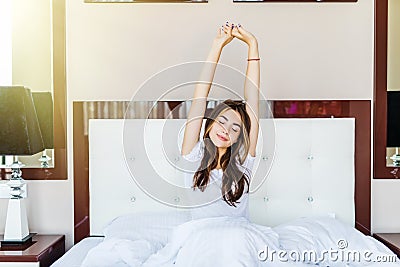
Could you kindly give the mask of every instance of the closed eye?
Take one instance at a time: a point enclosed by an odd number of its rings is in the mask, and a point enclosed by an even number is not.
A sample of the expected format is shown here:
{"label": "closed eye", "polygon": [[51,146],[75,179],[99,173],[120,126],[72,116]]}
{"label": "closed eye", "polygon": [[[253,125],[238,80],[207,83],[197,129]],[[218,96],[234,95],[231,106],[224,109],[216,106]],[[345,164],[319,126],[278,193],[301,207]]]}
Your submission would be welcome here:
{"label": "closed eye", "polygon": [[225,117],[223,116],[221,116],[218,118],[218,122],[221,124],[223,124],[227,121],[229,120]]}

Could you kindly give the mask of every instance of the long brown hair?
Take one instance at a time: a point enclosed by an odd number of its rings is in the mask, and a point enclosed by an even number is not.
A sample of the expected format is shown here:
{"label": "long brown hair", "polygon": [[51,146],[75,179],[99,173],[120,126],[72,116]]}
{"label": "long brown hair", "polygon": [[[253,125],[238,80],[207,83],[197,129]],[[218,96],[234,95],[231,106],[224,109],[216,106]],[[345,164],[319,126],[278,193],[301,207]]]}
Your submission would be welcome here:
{"label": "long brown hair", "polygon": [[203,157],[200,166],[196,172],[193,179],[193,188],[196,189],[196,187],[203,191],[205,190],[210,180],[210,174],[211,170],[215,169],[218,164],[219,156],[218,149],[211,140],[209,136],[210,131],[217,118],[222,113],[229,109],[231,109],[238,112],[241,118],[242,124],[237,142],[231,145],[221,157],[220,163],[223,173],[221,191],[224,201],[228,203],[228,205],[236,207],[235,203],[239,203],[238,201],[241,197],[246,187],[247,187],[246,194],[249,190],[249,178],[245,171],[239,169],[237,165],[237,161],[242,165],[247,157],[249,149],[249,136],[251,125],[250,117],[247,113],[245,104],[241,101],[227,100],[216,106],[211,113],[206,119],[204,135],[203,134],[204,148]]}

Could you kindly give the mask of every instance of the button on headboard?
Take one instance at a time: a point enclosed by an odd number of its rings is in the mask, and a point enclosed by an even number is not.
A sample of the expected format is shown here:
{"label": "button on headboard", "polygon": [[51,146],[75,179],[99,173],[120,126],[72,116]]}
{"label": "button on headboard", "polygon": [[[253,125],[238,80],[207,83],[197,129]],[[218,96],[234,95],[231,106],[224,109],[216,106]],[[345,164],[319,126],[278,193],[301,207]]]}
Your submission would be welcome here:
{"label": "button on headboard", "polygon": [[[331,214],[353,226],[355,221],[354,190],[354,119],[350,118],[334,119],[260,119],[260,135],[257,150],[257,157],[253,172],[254,174],[250,190],[250,219],[257,223],[273,226],[303,216]],[[90,120],[89,148],[90,218],[91,235],[101,235],[103,226],[118,215],[145,211],[163,211],[176,209],[184,199],[180,191],[168,186],[163,187],[162,195],[157,201],[141,189],[142,185],[132,178],[132,174],[139,176],[141,181],[150,181],[156,175],[161,175],[166,181],[176,185],[183,184],[183,172],[173,164],[181,160],[178,150],[180,135],[172,133],[168,136],[162,134],[166,121],[178,134],[186,120],[131,120],[127,123],[121,119],[112,120]],[[154,162],[149,163],[144,152],[138,149],[127,152],[124,146],[141,147],[146,139],[145,149]],[[142,132],[144,122],[150,131]],[[168,159],[164,158],[165,153],[170,154]],[[168,145],[164,144],[167,137]],[[161,202],[168,202],[167,206]]]}

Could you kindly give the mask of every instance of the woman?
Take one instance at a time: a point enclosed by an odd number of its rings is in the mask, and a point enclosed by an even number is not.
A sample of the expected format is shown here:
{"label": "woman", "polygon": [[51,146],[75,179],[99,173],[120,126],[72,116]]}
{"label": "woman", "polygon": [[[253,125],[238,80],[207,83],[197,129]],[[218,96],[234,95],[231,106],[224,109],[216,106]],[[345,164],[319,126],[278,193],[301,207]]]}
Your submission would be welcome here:
{"label": "woman", "polygon": [[[261,266],[265,263],[257,259],[257,253],[268,243],[268,248],[279,250],[278,236],[269,227],[253,224],[248,219],[248,191],[251,178],[251,171],[255,157],[258,134],[259,84],[260,71],[258,45],[256,38],[242,27],[227,23],[223,28],[219,30],[214,40],[205,65],[203,69],[200,81],[195,88],[194,96],[187,120],[181,152],[185,159],[196,163],[197,168],[194,175],[190,175],[188,182],[195,192],[190,192],[200,200],[204,200],[201,207],[191,208],[192,220],[178,226],[173,231],[170,242],[153,257],[150,257],[145,266],[162,266],[168,262],[173,262],[174,266],[190,266],[194,267],[213,266],[230,267]],[[248,45],[248,62],[244,87],[244,93],[245,101],[237,101],[227,100],[215,107],[211,113],[206,119],[204,133],[200,141],[200,133],[206,109],[208,95],[222,49],[235,38]],[[218,196],[211,202],[209,198],[201,198],[210,193],[213,189],[217,189],[212,196]]]}
{"label": "woman", "polygon": [[[214,40],[203,70],[201,79],[202,83],[196,85],[192,104],[189,113],[184,136],[181,153],[187,160],[198,162],[199,166],[191,180],[193,189],[205,193],[210,184],[216,183],[223,198],[204,207],[192,210],[193,218],[224,216],[240,216],[248,218],[248,197],[249,185],[256,149],[258,134],[259,82],[260,71],[258,45],[257,39],[240,25],[226,23],[218,32]],[[239,39],[248,46],[248,62],[244,87],[244,93],[245,101],[237,101],[227,100],[215,107],[206,120],[203,138],[199,141],[200,133],[207,103],[207,99],[220,55],[224,47],[235,38]]]}

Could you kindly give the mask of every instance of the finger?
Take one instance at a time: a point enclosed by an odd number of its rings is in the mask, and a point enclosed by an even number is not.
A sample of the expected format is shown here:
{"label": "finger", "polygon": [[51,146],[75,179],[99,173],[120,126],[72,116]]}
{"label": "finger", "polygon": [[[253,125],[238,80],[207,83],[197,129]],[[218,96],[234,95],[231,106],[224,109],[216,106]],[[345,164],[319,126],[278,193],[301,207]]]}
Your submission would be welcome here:
{"label": "finger", "polygon": [[228,34],[231,35],[232,35],[232,29],[234,28],[234,24],[233,23],[229,26],[231,27],[228,27]]}
{"label": "finger", "polygon": [[226,23],[224,25],[224,29],[228,30],[228,29],[230,25],[228,21],[226,21]]}
{"label": "finger", "polygon": [[242,28],[244,27],[240,24],[238,24],[238,28],[237,26],[238,31],[242,33],[244,31],[246,31]]}
{"label": "finger", "polygon": [[235,26],[232,31],[232,34],[234,37],[238,37],[242,36],[239,31],[238,28],[238,26]]}
{"label": "finger", "polygon": [[231,28],[231,26],[227,23],[226,23],[223,28],[224,28],[225,33],[228,33]]}
{"label": "finger", "polygon": [[231,35],[235,37],[239,36],[238,35],[238,32],[236,28],[236,27],[232,29]]}

